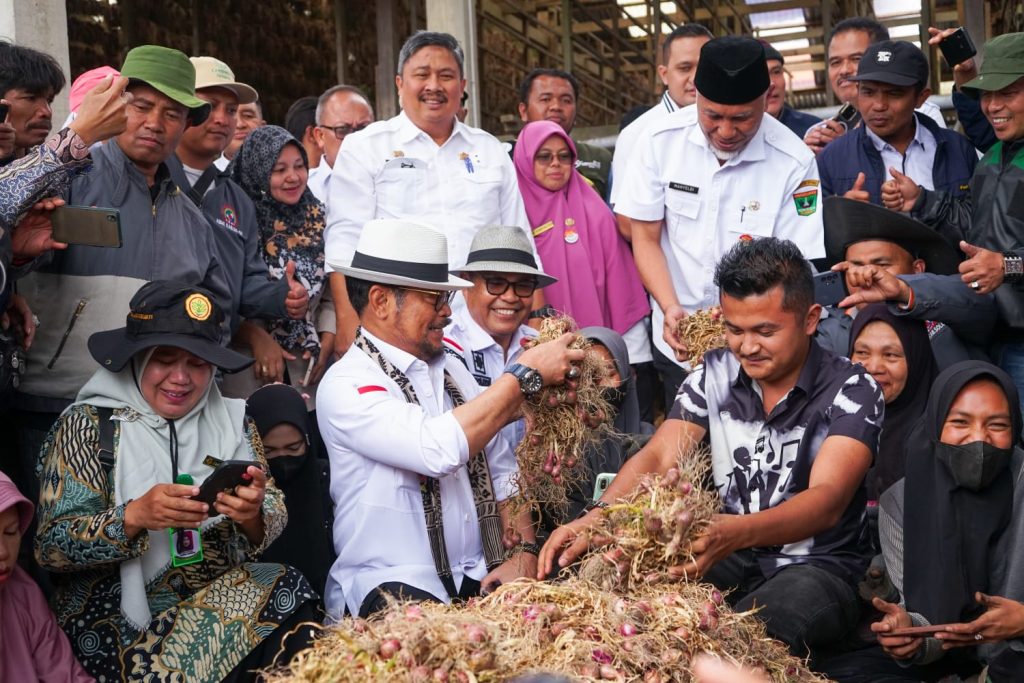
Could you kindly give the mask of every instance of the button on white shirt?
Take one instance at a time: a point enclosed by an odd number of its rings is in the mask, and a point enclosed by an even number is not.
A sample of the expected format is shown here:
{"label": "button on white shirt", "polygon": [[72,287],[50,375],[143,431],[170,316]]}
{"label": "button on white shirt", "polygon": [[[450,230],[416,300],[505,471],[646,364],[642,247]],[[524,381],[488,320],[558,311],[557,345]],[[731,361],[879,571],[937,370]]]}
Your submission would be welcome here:
{"label": "button on white shirt", "polygon": [[343,142],[330,179],[326,241],[327,263],[349,263],[363,225],[373,218],[405,218],[428,224],[447,235],[450,263],[454,267],[465,263],[472,239],[481,226],[492,224],[519,226],[528,234],[528,221],[518,186],[514,166],[498,140],[484,131],[456,122],[451,136],[439,147],[426,132],[418,128],[403,112],[391,119],[374,123],[361,131],[348,135]]}
{"label": "button on white shirt", "polygon": [[[385,357],[409,378],[421,405],[409,404],[399,388],[366,353],[353,346],[325,375],[317,395],[318,420],[331,463],[331,495],[335,508],[333,539],[338,557],[328,577],[325,600],[329,615],[339,618],[346,604],[354,615],[370,590],[387,581],[404,582],[448,602],[447,594],[437,575],[426,528],[419,478],[434,477],[440,481],[444,535],[453,576],[457,589],[466,575],[480,581],[487,572],[469,477],[460,475],[470,456],[466,436],[452,413],[453,406],[443,388],[443,372],[448,371],[469,402],[481,391],[463,365],[446,354],[427,363],[364,332]],[[497,501],[508,499],[516,469],[514,455],[499,434],[485,447]]]}
{"label": "button on white shirt", "polygon": [[308,176],[307,185],[315,197],[326,206],[328,197],[328,184],[331,176],[332,170],[331,166],[327,163],[326,155],[322,155],[319,165],[309,171]]}
{"label": "button on white shirt", "polygon": [[[507,359],[501,345],[492,338],[488,332],[473,319],[466,304],[453,308],[452,322],[445,330],[444,340],[446,351],[464,364],[478,384],[485,388],[489,386],[501,376],[509,365],[513,364],[522,352],[521,343],[523,339],[536,337],[538,332],[527,326],[521,324],[514,334],[510,343]],[[511,447],[517,447],[525,432],[525,427],[521,419],[504,426],[500,432]],[[462,294],[458,294],[455,298],[462,299]]]}
{"label": "button on white shirt", "polygon": [[[712,280],[716,263],[737,241],[772,236],[793,241],[808,259],[824,257],[819,175],[813,154],[793,132],[766,113],[757,133],[737,156],[720,166],[697,121],[696,105],[691,105],[657,121],[632,156],[616,212],[640,221],[663,221],[660,243],[679,303],[688,312],[718,304],[718,292]],[[655,346],[669,359],[676,359],[661,333],[665,314],[653,300],[652,328]]]}

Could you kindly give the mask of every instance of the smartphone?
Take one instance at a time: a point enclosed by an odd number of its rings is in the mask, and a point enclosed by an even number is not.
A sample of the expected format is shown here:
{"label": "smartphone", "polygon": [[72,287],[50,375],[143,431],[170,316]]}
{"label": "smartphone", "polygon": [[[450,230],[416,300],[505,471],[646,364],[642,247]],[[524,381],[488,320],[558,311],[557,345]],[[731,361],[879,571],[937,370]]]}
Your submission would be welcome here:
{"label": "smartphone", "polygon": [[61,206],[54,210],[51,220],[53,228],[53,237],[55,241],[71,244],[101,247],[119,248],[123,245],[119,210],[107,208],[78,206]]}
{"label": "smartphone", "polygon": [[834,306],[844,299],[847,295],[844,273],[833,271],[825,271],[814,275],[814,284],[815,302],[823,306]]}
{"label": "smartphone", "polygon": [[845,103],[839,110],[833,120],[839,122],[848,130],[856,127],[861,122],[861,115],[854,105],[850,103]]}
{"label": "smartphone", "polygon": [[9,104],[4,103],[0,103],[0,122],[6,122],[7,116],[8,116],[10,107]]}
{"label": "smartphone", "polygon": [[257,465],[254,461],[236,460],[229,460],[219,464],[212,474],[208,476],[201,486],[199,494],[191,499],[204,502],[212,506],[218,493],[226,491],[231,492],[236,486],[248,486],[252,480],[243,478],[249,466]]}
{"label": "smartphone", "polygon": [[974,57],[977,53],[976,48],[969,34],[963,27],[959,27],[951,34],[942,40],[938,45],[946,62],[947,62],[951,68]]}
{"label": "smartphone", "polygon": [[943,631],[948,631],[953,624],[943,624],[941,625],[935,625],[908,627],[894,629],[886,634],[880,634],[886,636],[901,636],[924,637],[929,637]]}
{"label": "smartphone", "polygon": [[615,473],[599,473],[595,481],[595,485],[592,500],[595,502],[599,501],[615,477]]}

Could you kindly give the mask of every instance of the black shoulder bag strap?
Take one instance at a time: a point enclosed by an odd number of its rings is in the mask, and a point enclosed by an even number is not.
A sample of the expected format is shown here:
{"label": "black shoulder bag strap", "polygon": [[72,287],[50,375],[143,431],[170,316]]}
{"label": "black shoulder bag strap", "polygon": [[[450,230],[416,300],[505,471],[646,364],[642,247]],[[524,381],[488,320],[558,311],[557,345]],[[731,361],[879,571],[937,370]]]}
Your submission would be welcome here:
{"label": "black shoulder bag strap", "polygon": [[102,467],[107,476],[112,471],[114,464],[114,455],[113,446],[115,425],[112,419],[113,413],[113,408],[97,407],[99,434],[99,443],[97,453]]}
{"label": "black shoulder bag strap", "polygon": [[207,190],[220,172],[215,164],[211,164],[201,175],[192,187],[188,190],[187,195],[196,206],[200,208],[204,197]]}

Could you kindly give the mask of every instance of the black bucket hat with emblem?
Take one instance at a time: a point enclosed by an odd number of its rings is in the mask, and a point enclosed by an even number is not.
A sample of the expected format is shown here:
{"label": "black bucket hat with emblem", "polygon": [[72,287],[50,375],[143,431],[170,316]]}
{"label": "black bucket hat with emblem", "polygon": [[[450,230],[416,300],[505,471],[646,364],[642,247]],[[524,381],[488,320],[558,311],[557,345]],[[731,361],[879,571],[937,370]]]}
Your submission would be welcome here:
{"label": "black bucket hat with emblem", "polygon": [[172,281],[155,281],[143,285],[132,298],[125,327],[93,334],[88,340],[89,351],[96,361],[107,370],[118,372],[140,351],[161,346],[180,348],[229,373],[239,371],[252,364],[254,360],[220,345],[225,312],[208,290]]}

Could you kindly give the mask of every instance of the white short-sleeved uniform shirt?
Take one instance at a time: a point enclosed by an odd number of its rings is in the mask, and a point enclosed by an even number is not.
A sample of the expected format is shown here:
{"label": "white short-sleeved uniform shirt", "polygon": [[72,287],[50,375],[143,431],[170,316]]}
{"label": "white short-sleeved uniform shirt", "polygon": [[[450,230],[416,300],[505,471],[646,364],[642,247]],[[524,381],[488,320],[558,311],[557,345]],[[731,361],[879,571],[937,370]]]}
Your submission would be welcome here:
{"label": "white short-sleeved uniform shirt", "polygon": [[[696,105],[691,105],[655,122],[632,156],[622,192],[615,211],[638,221],[664,221],[660,242],[680,305],[688,312],[718,304],[718,292],[712,279],[717,262],[738,241],[772,236],[793,241],[809,260],[825,256],[820,201],[820,180],[814,156],[797,135],[766,113],[757,133],[737,156],[720,165],[698,123]],[[661,333],[665,314],[652,299],[652,327],[655,346],[669,359],[676,359]]]}
{"label": "white short-sleeved uniform shirt", "polygon": [[[382,583],[393,581],[409,584],[448,602],[447,594],[436,572],[428,538],[420,487],[421,476],[439,479],[445,542],[456,588],[466,576],[480,580],[487,574],[475,504],[466,465],[470,456],[466,435],[452,413],[453,405],[443,388],[443,372],[448,371],[468,402],[482,391],[464,366],[446,353],[428,363],[363,332],[394,366],[409,378],[421,405],[410,404],[396,383],[363,351],[353,346],[324,376],[317,395],[317,419],[331,463],[330,492],[335,508],[333,539],[338,556],[328,576],[325,599],[328,614],[339,619],[346,603],[351,613],[356,614],[367,594]],[[513,454],[500,433],[485,448],[497,501],[509,498],[517,468]]]}
{"label": "white short-sleeved uniform shirt", "polygon": [[[477,384],[484,388],[491,386],[521,354],[523,349],[521,343],[524,339],[536,337],[538,332],[525,325],[520,325],[511,340],[507,357],[503,348],[473,319],[467,305],[453,306],[452,322],[445,330],[444,343],[446,352],[465,365],[472,375]],[[512,448],[516,448],[526,432],[523,420],[518,420],[503,427],[501,433]],[[458,300],[464,298],[458,294]]]}
{"label": "white short-sleeved uniform shirt", "polygon": [[349,263],[362,227],[373,218],[401,218],[426,223],[446,235],[449,249],[449,263],[453,268],[465,263],[471,242],[479,228],[491,224],[519,226],[529,235],[528,221],[512,162],[498,140],[487,132],[456,121],[451,136],[440,147],[403,113],[390,119],[373,123],[363,130],[347,136],[343,142],[330,177],[325,251],[328,263]]}
{"label": "white short-sleeved uniform shirt", "polygon": [[679,108],[666,90],[660,101],[622,130],[617,137],[613,155],[611,171],[612,185],[608,203],[614,208],[621,194],[628,169],[629,159],[645,135],[647,129],[655,123]]}
{"label": "white short-sleeved uniform shirt", "polygon": [[332,172],[332,168],[327,162],[326,156],[322,156],[318,166],[309,170],[307,184],[314,196],[322,203],[326,206],[328,197],[329,182]]}

